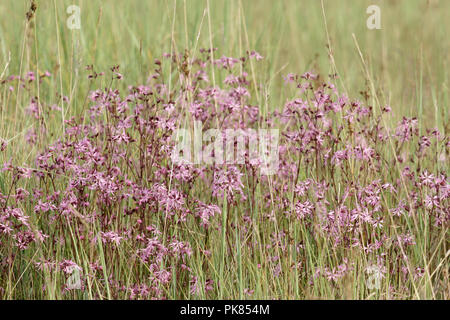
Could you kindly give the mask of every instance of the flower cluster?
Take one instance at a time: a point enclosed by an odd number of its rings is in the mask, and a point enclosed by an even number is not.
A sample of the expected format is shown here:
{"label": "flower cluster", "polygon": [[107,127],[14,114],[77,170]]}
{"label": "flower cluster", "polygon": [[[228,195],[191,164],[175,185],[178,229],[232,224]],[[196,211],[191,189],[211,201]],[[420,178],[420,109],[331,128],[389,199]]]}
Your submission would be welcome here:
{"label": "flower cluster", "polygon": [[[251,275],[267,280],[265,293],[276,293],[277,283],[271,277],[301,286],[304,294],[315,292],[312,287],[325,279],[334,290],[344,290],[344,278],[365,275],[361,263],[374,259],[391,280],[390,290],[413,296],[414,281],[439,266],[444,251],[442,244],[450,222],[450,184],[445,167],[450,145],[446,134],[435,128],[419,130],[417,118],[403,118],[394,131],[382,125],[393,111],[388,106],[377,109],[366,101],[353,100],[338,91],[331,77],[328,81],[313,72],[286,75],[285,84],[293,94],[280,109],[263,107],[255,93],[261,86],[249,76],[249,66],[264,58],[254,50],[239,58],[225,57],[213,59],[214,50],[202,49],[198,57],[168,52],[158,61],[146,84],[120,89],[126,78],[115,65],[109,72],[97,72],[89,65],[87,79],[94,85],[99,78],[110,76],[109,87],[90,90],[82,109],[64,122],[64,131],[50,144],[39,140],[51,136],[42,119],[56,118],[62,108],[51,103],[46,104],[33,96],[25,110],[35,125],[26,135],[26,141],[40,152],[26,165],[15,163],[14,158],[6,159],[1,169],[0,210],[0,288],[6,288],[9,267],[17,272],[31,260],[40,279],[48,279],[32,294],[76,294],[63,284],[76,268],[82,278],[81,291],[89,292],[91,298],[161,299],[168,298],[217,297],[228,281],[235,285],[234,273],[222,270],[246,260],[248,268],[243,271],[249,278],[244,294],[254,295],[262,290]],[[174,131],[182,126],[191,129],[194,121],[202,121],[203,131],[212,128],[226,129],[275,128],[280,130],[279,167],[275,175],[265,177],[247,152],[242,164],[175,164],[170,161],[175,144]],[[26,90],[33,90],[33,83],[52,76],[47,72],[41,75],[30,72],[23,77],[11,76],[2,85],[20,84]],[[418,245],[433,249],[426,258],[414,253]],[[175,72],[169,82],[162,65],[170,65]],[[0,155],[11,147],[6,140],[0,139]],[[211,80],[211,72],[217,72],[216,85]],[[446,275],[439,272],[431,282]],[[247,136],[246,145],[257,137]],[[68,102],[68,97],[60,97],[59,101]]]}

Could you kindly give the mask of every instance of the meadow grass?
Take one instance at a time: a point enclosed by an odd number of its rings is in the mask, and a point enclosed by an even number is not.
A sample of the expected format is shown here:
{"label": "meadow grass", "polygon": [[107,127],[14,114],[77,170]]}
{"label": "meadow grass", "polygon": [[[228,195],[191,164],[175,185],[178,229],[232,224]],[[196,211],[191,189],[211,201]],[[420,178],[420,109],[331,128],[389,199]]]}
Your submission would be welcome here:
{"label": "meadow grass", "polygon": [[[98,70],[107,70],[111,65],[119,64],[129,83],[144,83],[148,76],[153,60],[172,48],[198,50],[211,44],[231,56],[237,56],[249,49],[264,53],[266,63],[255,72],[264,86],[268,98],[266,104],[271,109],[281,108],[285,99],[282,75],[288,72],[299,72],[314,69],[328,75],[335,71],[329,59],[327,32],[320,1],[260,1],[256,4],[250,1],[210,1],[211,39],[208,27],[205,1],[147,1],[131,0],[116,5],[99,1],[42,1],[31,27],[27,26],[24,14],[29,8],[29,1],[5,1],[1,3],[0,44],[2,67],[8,66],[7,74],[15,74],[29,70],[54,72],[55,76],[43,83],[42,94],[58,102],[55,98],[56,89],[72,99],[64,112],[75,112],[83,100],[89,84],[83,76],[84,66],[94,64]],[[361,97],[360,92],[375,89],[383,102],[402,112],[393,113],[394,123],[404,115],[420,117],[420,121],[442,129],[448,114],[446,106],[448,101],[448,59],[449,43],[447,39],[449,13],[447,1],[381,1],[382,30],[367,30],[366,21],[368,15],[365,11],[372,1],[360,1],[324,2],[329,39],[340,78],[337,84],[346,89],[351,96]],[[2,108],[2,136],[10,139],[25,129],[28,123],[17,116],[18,110],[11,111]],[[82,12],[80,30],[69,30],[66,25],[67,17],[66,8],[73,4],[80,5]],[[370,89],[352,35],[356,37],[366,61],[369,74],[375,85]],[[19,94],[19,104],[24,102]],[[63,126],[51,125],[55,129]]]}
{"label": "meadow grass", "polygon": [[[47,147],[62,137],[70,125],[66,120],[88,116],[90,90],[113,87],[125,92],[129,85],[145,84],[155,69],[154,61],[167,52],[186,53],[189,58],[201,56],[201,48],[218,48],[214,57],[240,57],[253,50],[265,57],[261,62],[248,64],[252,105],[258,105],[262,118],[270,118],[274,111],[282,112],[287,100],[296,95],[296,86],[286,86],[282,77],[289,73],[302,74],[310,69],[326,80],[330,74],[339,92],[373,107],[374,119],[367,125],[373,129],[377,123],[393,131],[403,117],[418,118],[418,137],[428,134],[426,128],[436,128],[444,138],[432,145],[431,155],[411,162],[411,170],[418,175],[425,168],[436,176],[448,173],[448,85],[450,2],[440,0],[375,1],[381,7],[382,30],[368,30],[366,9],[373,1],[294,0],[230,1],[197,0],[181,1],[67,1],[36,1],[37,9],[32,19],[26,20],[31,1],[6,0],[0,3],[0,81],[11,75],[25,76],[29,70],[40,76],[47,70],[52,74],[23,88],[18,81],[0,85],[0,138],[8,143],[0,155],[0,164],[11,161],[13,166],[35,168],[35,158]],[[242,183],[251,200],[233,201],[208,194],[209,186],[197,181],[191,185],[179,185],[188,196],[203,199],[220,207],[221,216],[214,218],[214,227],[206,230],[193,220],[173,225],[157,216],[142,218],[148,225],[155,224],[162,233],[162,243],[167,246],[173,236],[189,243],[193,251],[187,264],[195,281],[178,269],[155,296],[173,299],[293,299],[316,298],[349,299],[448,299],[450,292],[448,280],[448,220],[439,228],[433,228],[429,213],[423,207],[399,222],[388,213],[403,198],[409,198],[416,185],[403,180],[401,157],[414,157],[418,139],[403,144],[389,139],[374,145],[385,162],[380,171],[362,165],[351,159],[346,170],[334,169],[316,162],[307,162],[294,154],[292,160],[301,164],[294,179],[281,183],[269,179],[255,183],[247,171]],[[137,286],[153,275],[150,264],[139,262],[134,241],[124,241],[116,246],[103,242],[99,235],[104,229],[101,221],[88,221],[86,212],[73,211],[74,217],[54,226],[35,209],[32,199],[19,204],[34,231],[43,230],[53,240],[33,243],[27,250],[17,250],[12,239],[1,239],[0,258],[0,299],[120,299],[149,297]],[[273,185],[287,187],[286,198],[295,206],[296,196],[292,186],[309,178],[329,181],[335,195],[344,195],[346,186],[367,185],[376,179],[398,182],[397,194],[383,195],[381,204],[387,236],[396,239],[399,234],[412,233],[416,244],[407,249],[387,247],[387,258],[407,256],[405,266],[390,260],[385,263],[388,269],[378,290],[369,289],[367,267],[377,262],[377,255],[351,246],[336,246],[330,238],[317,236],[318,219],[311,224],[284,219],[285,212],[274,205],[278,190]],[[31,193],[34,188],[46,189],[46,195],[65,190],[67,179],[50,173],[47,180],[15,182],[15,175],[5,170],[0,173],[0,194],[8,199],[19,186]],[[90,263],[98,263],[98,274],[84,278],[84,290],[64,290],[68,275],[51,267],[37,268],[35,264],[49,259],[58,266],[64,259],[74,261],[86,275],[93,271]],[[135,215],[120,215],[133,201],[127,200],[110,206],[108,214],[119,216],[112,223],[114,231],[137,228]],[[182,88],[181,62],[163,62],[160,70],[169,88]],[[66,8],[73,3],[81,8],[81,30],[68,30]],[[355,146],[355,128],[337,115],[333,119],[333,129],[345,126],[344,138]],[[210,68],[208,74],[211,82],[222,83],[228,73]],[[93,65],[96,72],[107,71],[105,76],[88,80],[86,65]],[[26,109],[32,99],[38,101],[39,116],[36,120]],[[109,69],[120,64],[121,81],[111,81]],[[320,274],[337,272],[348,268],[336,282]],[[193,115],[182,111],[178,125],[189,124]],[[176,261],[176,269],[180,261],[170,259],[159,261],[162,271]],[[83,232],[98,236],[91,242],[79,237]],[[29,129],[35,129],[36,140],[29,144]],[[339,202],[329,191],[330,209]],[[385,105],[392,107],[392,112],[379,118]],[[140,178],[154,179],[151,167]],[[129,154],[139,158],[139,149],[131,149]],[[265,219],[272,209],[278,218]],[[448,212],[449,200],[445,199],[443,211]],[[248,226],[242,221],[244,215],[252,221]],[[356,198],[348,201],[350,208],[358,202]],[[370,231],[360,232],[369,241]],[[112,121],[105,112],[103,121]],[[194,281],[199,287],[191,291]],[[170,175],[169,188],[174,184]],[[351,269],[343,259],[352,263]]]}

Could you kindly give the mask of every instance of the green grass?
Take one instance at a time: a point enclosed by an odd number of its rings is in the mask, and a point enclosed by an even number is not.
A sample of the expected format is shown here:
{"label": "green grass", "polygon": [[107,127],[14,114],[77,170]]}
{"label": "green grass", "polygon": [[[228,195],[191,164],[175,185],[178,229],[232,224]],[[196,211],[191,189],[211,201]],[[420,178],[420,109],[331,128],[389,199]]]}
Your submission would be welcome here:
{"label": "green grass", "polygon": [[[337,86],[350,96],[365,100],[361,92],[369,93],[368,103],[377,107],[389,104],[393,110],[391,118],[386,119],[388,126],[393,126],[404,116],[418,116],[420,128],[435,127],[448,136],[449,130],[449,62],[450,2],[445,0],[376,0],[323,0],[323,11],[320,0],[247,1],[231,0],[221,1],[207,0],[166,1],[122,0],[57,0],[37,1],[38,9],[31,24],[24,18],[31,2],[22,0],[1,0],[0,5],[0,75],[6,67],[4,75],[23,74],[30,70],[39,72],[50,71],[53,75],[34,89],[34,94],[48,105],[62,104],[58,92],[70,98],[59,114],[52,113],[44,116],[49,139],[31,147],[25,141],[25,132],[36,123],[25,111],[31,97],[18,87],[11,93],[5,85],[0,87],[0,137],[10,142],[6,152],[0,153],[0,164],[10,159],[17,165],[32,166],[34,157],[41,148],[58,138],[63,130],[63,120],[82,113],[87,92],[91,89],[84,66],[93,64],[96,71],[106,71],[113,65],[120,64],[124,79],[122,86],[145,83],[153,67],[153,60],[165,52],[189,50],[195,56],[200,48],[217,47],[219,55],[239,56],[248,50],[256,50],[264,56],[264,63],[255,64],[253,72],[258,85],[257,100],[265,112],[282,109],[286,99],[293,91],[283,85],[283,76],[290,72],[299,73],[312,69],[325,76],[338,72]],[[208,244],[212,253],[205,263],[198,248],[193,247],[195,260],[190,265],[202,281],[212,277],[217,280],[216,296],[207,295],[203,289],[197,297],[178,292],[176,278],[166,294],[170,298],[247,298],[243,289],[254,288],[253,298],[387,298],[388,287],[373,294],[364,289],[366,281],[363,264],[368,258],[352,252],[345,253],[361,262],[339,289],[324,281],[310,288],[295,270],[277,278],[268,273],[266,245],[272,232],[277,231],[278,227],[260,219],[262,192],[257,189],[258,200],[253,207],[245,207],[262,224],[242,237],[237,230],[227,230],[227,217],[233,220],[244,207],[228,207],[225,200],[222,204],[222,229],[211,231]],[[30,262],[53,251],[57,258],[70,257],[85,269],[93,256],[99,257],[105,273],[110,272],[130,284],[147,271],[130,259],[126,247],[121,249],[116,257],[100,241],[92,246],[77,240],[72,230],[64,230],[63,235],[71,245],[61,248],[54,244],[47,245],[16,259],[8,274],[0,277],[5,299],[38,298],[112,298],[108,282],[95,281],[87,284],[88,289],[83,293],[62,294],[60,289],[64,277],[48,272],[36,273]],[[448,235],[444,234],[437,238],[443,243],[434,243],[427,239],[428,225],[420,225],[417,250],[411,254],[418,261],[434,267],[438,275],[448,279]],[[307,266],[339,265],[339,255],[326,240],[318,241],[304,229],[294,229],[295,242],[302,241],[309,253]],[[375,3],[381,7],[382,30],[369,30],[366,26],[366,7]],[[436,298],[430,275],[417,283],[409,298]],[[72,4],[81,6],[81,30],[69,30],[66,26],[66,8]],[[206,241],[200,229],[191,229],[191,234],[185,230],[178,231],[200,245]],[[10,178],[0,172],[0,192],[7,195]],[[261,244],[257,250],[251,250],[244,242],[250,239],[259,239]],[[237,249],[235,257],[227,254],[227,236]],[[288,270],[296,255],[284,259],[282,269]],[[119,269],[109,267],[112,257],[121,261]],[[448,163],[439,162],[434,168],[448,172]],[[108,87],[106,80],[96,80],[94,87]],[[40,220],[29,207],[28,212],[36,223]],[[44,285],[49,289],[44,292],[31,288],[40,288]],[[169,76],[171,71],[166,66],[164,72]],[[301,172],[302,177],[307,177],[309,172]],[[131,223],[125,216],[123,224]],[[217,83],[223,75],[217,73]],[[95,232],[99,226],[89,226]]]}

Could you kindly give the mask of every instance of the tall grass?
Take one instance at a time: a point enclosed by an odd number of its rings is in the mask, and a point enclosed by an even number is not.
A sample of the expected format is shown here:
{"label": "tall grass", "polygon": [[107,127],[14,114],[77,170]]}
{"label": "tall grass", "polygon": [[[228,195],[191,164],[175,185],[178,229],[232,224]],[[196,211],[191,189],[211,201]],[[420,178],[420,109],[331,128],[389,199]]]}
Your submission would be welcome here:
{"label": "tall grass", "polygon": [[[284,298],[425,299],[448,298],[448,189],[448,30],[449,1],[378,1],[382,14],[382,30],[367,30],[365,10],[373,1],[137,1],[37,1],[37,11],[31,19],[24,17],[32,2],[7,0],[0,3],[0,73],[4,81],[0,87],[0,136],[2,144],[0,163],[7,163],[0,174],[1,214],[19,230],[24,223],[8,210],[17,207],[28,217],[29,230],[37,236],[39,230],[50,237],[19,249],[13,234],[0,234],[0,299],[117,299],[162,297],[171,299]],[[124,101],[130,85],[165,83],[168,90],[149,98],[139,89],[136,94],[149,104],[139,116],[146,120],[158,117],[165,105],[175,101],[176,127],[189,127],[195,117],[186,107],[198,98],[198,92],[185,89],[188,85],[221,87],[229,72],[208,63],[223,56],[246,57],[246,65],[236,64],[233,74],[248,73],[249,105],[258,106],[260,118],[250,126],[265,127],[269,118],[284,133],[300,131],[311,121],[299,114],[297,121],[283,123],[287,102],[297,98],[306,100],[311,115],[323,110],[314,106],[311,91],[302,96],[294,84],[284,84],[287,73],[301,74],[311,69],[320,79],[294,79],[295,83],[311,83],[311,90],[319,90],[322,81],[334,84],[340,94],[370,109],[368,117],[349,102],[343,112],[326,113],[333,125],[328,129],[338,140],[301,151],[301,141],[285,137],[280,141],[288,147],[280,172],[275,176],[262,177],[252,172],[253,166],[241,166],[244,197],[213,194],[210,185],[219,169],[206,169],[206,178],[185,181],[175,175],[182,170],[171,164],[167,153],[152,148],[158,140],[170,143],[161,127],[142,133],[137,122],[126,132],[136,141],[129,144],[113,142],[111,131],[134,112],[116,113],[117,101]],[[62,198],[69,185],[87,172],[77,172],[64,161],[71,159],[82,168],[87,160],[81,151],[75,157],[70,149],[85,137],[110,164],[95,164],[97,170],[113,177],[112,162],[120,169],[119,183],[128,186],[106,201],[103,189],[86,185],[89,205],[61,209]],[[354,231],[338,229],[339,241],[322,229],[327,213],[364,206],[372,191],[379,198],[370,223],[358,225],[359,246],[345,236]],[[180,191],[186,199],[187,220],[176,215],[168,219],[167,208],[134,209],[143,189],[154,190],[156,183],[163,183],[167,192]],[[324,155],[328,146],[331,153],[365,145],[374,151],[373,161],[350,156],[337,165]],[[198,222],[195,199],[217,207],[221,213],[212,217],[207,228]],[[73,3],[82,7],[81,30],[68,30],[66,8]],[[198,70],[194,60],[204,56],[209,83],[204,84],[185,70]],[[380,289],[370,288],[367,268],[374,265],[384,270]],[[153,237],[163,257],[143,258],[139,250]],[[83,278],[83,290],[67,290],[68,279],[77,266]],[[208,115],[211,127],[226,123],[221,112]],[[189,246],[185,253],[167,253],[178,240]],[[118,100],[97,114],[91,109],[113,97]],[[102,102],[96,101],[89,92],[98,89],[108,93]],[[423,135],[431,139],[424,154],[418,146]],[[314,215],[301,218],[303,206],[313,205]],[[253,49],[265,56],[261,62],[247,56]],[[399,218],[392,213],[404,200],[404,212]],[[436,196],[440,202],[429,207],[423,203]],[[68,132],[86,125],[88,134]],[[433,174],[432,183],[423,182],[423,173]],[[436,224],[434,217],[443,211],[444,223]],[[142,191],[136,191],[125,181],[124,174]],[[112,156],[126,151],[125,159],[114,161]],[[210,110],[219,110],[220,101],[213,99]],[[352,122],[345,115],[354,111],[358,121]],[[49,159],[40,163],[34,159],[48,153]],[[160,58],[165,52],[180,54],[167,59]],[[314,119],[314,125],[326,132],[325,125]],[[411,131],[411,137],[402,139],[401,130]],[[404,117],[418,121],[397,125]],[[162,177],[156,172],[162,168],[171,169]],[[378,218],[383,218],[383,227],[373,226]],[[200,49],[218,47],[210,55]],[[163,270],[171,274],[164,283]],[[81,190],[76,203],[84,202]],[[197,174],[195,167],[188,169],[190,175]],[[48,210],[35,207],[54,204]],[[382,186],[389,182],[395,192]],[[20,192],[31,193],[21,200]],[[23,80],[7,78],[18,74]],[[157,80],[147,80],[157,72]],[[442,188],[436,186],[443,175]],[[30,179],[25,168],[32,168]],[[117,88],[120,94],[108,91]]]}

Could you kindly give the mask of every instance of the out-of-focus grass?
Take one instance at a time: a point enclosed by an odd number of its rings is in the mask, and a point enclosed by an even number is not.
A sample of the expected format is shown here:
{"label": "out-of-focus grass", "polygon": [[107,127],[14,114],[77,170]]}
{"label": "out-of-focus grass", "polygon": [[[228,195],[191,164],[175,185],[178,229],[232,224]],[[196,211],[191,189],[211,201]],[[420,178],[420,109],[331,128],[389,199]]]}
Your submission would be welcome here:
{"label": "out-of-focus grass", "polygon": [[[105,70],[113,64],[120,64],[129,84],[146,81],[153,58],[175,46],[180,50],[209,47],[209,34],[205,0],[177,1],[107,1],[89,0],[39,1],[34,25],[25,36],[25,13],[29,6],[29,1],[4,0],[0,4],[0,65],[4,66],[11,51],[11,61],[8,74],[31,69],[50,70],[56,72],[60,60],[64,92],[67,96],[72,88],[76,94],[84,95],[83,67],[94,63],[98,70]],[[375,1],[381,8],[382,30],[369,30],[366,26],[367,8],[374,0],[350,1],[336,1],[324,0],[324,7],[334,58],[343,82],[350,93],[357,94],[366,88],[352,37],[354,33],[370,66],[370,70],[383,97],[393,108],[412,115],[418,114],[420,103],[429,121],[434,121],[434,101],[443,110],[447,98],[450,3],[442,0],[413,0]],[[224,54],[237,56],[248,48],[261,52],[267,60],[259,74],[264,83],[273,77],[273,84],[270,89],[274,108],[279,107],[282,101],[280,95],[281,73],[304,71],[311,68],[326,74],[331,71],[326,47],[327,37],[320,0],[244,1],[210,1],[213,44]],[[82,29],[71,31],[66,27],[66,8],[72,4],[81,6]],[[59,81],[57,76],[52,81]]]}
{"label": "out-of-focus grass", "polygon": [[[92,63],[97,71],[107,70],[112,65],[119,64],[126,80],[125,85],[144,83],[151,72],[153,60],[166,51],[189,49],[194,56],[200,48],[210,47],[210,39],[219,53],[229,56],[240,56],[245,50],[256,50],[265,57],[265,62],[258,65],[255,73],[261,88],[262,107],[272,110],[281,108],[287,94],[281,76],[289,72],[301,73],[313,69],[325,76],[334,72],[329,54],[331,50],[340,78],[336,83],[351,96],[363,98],[360,91],[369,91],[372,103],[375,92],[381,104],[388,104],[393,108],[392,121],[397,121],[402,115],[417,116],[422,126],[434,126],[445,132],[444,124],[448,122],[448,85],[450,2],[445,0],[405,0],[391,1],[371,0],[345,1],[325,0],[323,9],[319,0],[296,0],[210,1],[211,30],[208,24],[207,0],[169,1],[119,0],[39,1],[36,16],[31,24],[26,25],[25,14],[30,6],[30,1],[4,0],[0,2],[0,73],[7,64],[6,75],[49,70],[53,77],[44,81],[37,92],[45,96],[45,100],[60,104],[56,89],[70,98],[63,111],[65,120],[80,111],[89,87],[84,67]],[[274,297],[294,298],[300,296],[298,278],[295,273],[278,280],[255,267],[254,261],[265,261],[264,251],[258,252],[255,258],[247,248],[237,252],[237,265],[224,254],[225,241],[217,233],[217,251],[213,253],[211,265],[215,268],[212,272],[221,284],[218,298],[243,297],[243,281],[255,288],[255,298]],[[4,159],[0,157],[0,164],[11,157],[15,163],[28,163],[35,151],[23,143],[24,133],[33,122],[23,110],[31,97],[4,89],[1,93],[0,118],[0,137],[11,141]],[[31,279],[26,271],[29,266],[23,265],[23,275],[9,276],[14,279],[6,289],[10,297],[27,297],[29,283],[41,288],[44,283],[48,289],[46,298],[58,297],[59,284],[47,274],[45,279]],[[369,30],[366,26],[366,7],[374,3],[381,7],[382,30]],[[66,25],[66,8],[73,4],[81,6],[81,30],[69,30]],[[311,261],[326,261],[328,243],[323,243],[322,251],[309,245],[305,236],[307,250],[311,251]],[[55,139],[61,132],[62,116],[47,119],[47,128]],[[335,296],[331,286],[324,284],[307,293],[308,297]],[[66,254],[82,262],[89,254],[73,240],[73,252]],[[357,290],[363,279],[353,279],[347,297],[364,298]],[[103,284],[93,283],[88,285],[87,295],[78,298],[90,298]],[[362,65],[352,34],[359,44],[366,66]],[[132,275],[133,270],[124,262],[123,269],[114,271]],[[55,250],[57,256],[65,256],[58,248],[48,247],[43,250]],[[178,297],[175,284],[168,297]],[[198,274],[202,277],[202,262],[198,261]],[[0,175],[0,187],[4,189],[4,180]],[[98,250],[103,257],[103,249],[100,242]],[[332,47],[328,48],[327,30]],[[122,261],[127,262],[126,251]],[[72,238],[69,229],[66,237]]]}

